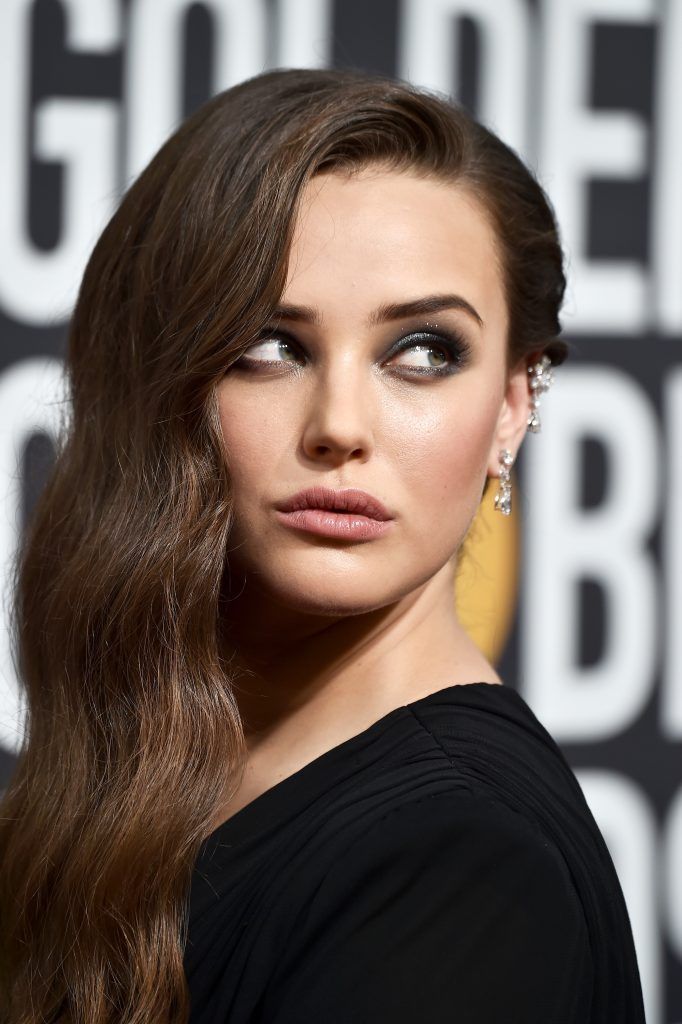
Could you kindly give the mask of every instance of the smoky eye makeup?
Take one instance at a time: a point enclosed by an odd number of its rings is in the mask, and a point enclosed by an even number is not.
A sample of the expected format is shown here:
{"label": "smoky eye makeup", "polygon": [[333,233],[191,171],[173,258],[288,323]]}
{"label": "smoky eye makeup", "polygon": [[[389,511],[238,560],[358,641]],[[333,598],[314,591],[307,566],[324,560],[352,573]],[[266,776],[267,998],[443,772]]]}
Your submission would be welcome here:
{"label": "smoky eye makeup", "polygon": [[441,361],[435,366],[413,366],[398,363],[399,370],[410,375],[440,376],[452,374],[461,370],[470,363],[471,355],[471,346],[461,331],[441,328],[421,328],[404,333],[389,350],[385,359],[390,360],[403,353],[416,352],[435,352]]}
{"label": "smoky eye makeup", "polygon": [[[468,366],[472,356],[472,346],[460,330],[433,325],[403,331],[382,357],[381,363],[395,361],[390,372],[407,379],[424,377],[434,379],[455,374]],[[229,367],[251,373],[263,372],[270,374],[288,365],[293,369],[300,370],[308,358],[305,347],[290,331],[271,325],[263,329],[249,348]],[[412,365],[402,362],[396,362],[397,358],[414,351],[422,358],[429,358],[428,353],[436,354],[436,365]],[[266,346],[271,355],[282,354],[285,358],[258,358],[248,353],[260,347],[264,351]]]}

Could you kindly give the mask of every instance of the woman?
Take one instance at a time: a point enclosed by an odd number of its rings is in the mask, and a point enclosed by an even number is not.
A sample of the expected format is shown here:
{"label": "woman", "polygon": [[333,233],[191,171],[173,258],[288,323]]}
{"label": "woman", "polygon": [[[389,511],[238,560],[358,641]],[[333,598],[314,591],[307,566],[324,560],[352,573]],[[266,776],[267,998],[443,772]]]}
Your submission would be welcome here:
{"label": "woman", "polygon": [[458,561],[489,479],[497,479],[497,508],[510,511],[509,471],[528,428],[536,430],[538,397],[567,353],[558,318],[565,283],[555,221],[543,191],[512,150],[444,97],[360,71],[278,70],[261,74],[217,96],[181,125],[131,187],[93,250],[73,315],[68,352],[71,416],[18,565],[15,620],[18,667],[27,695],[27,738],[1,814],[3,1021],[217,1022],[642,1022],[642,998],[629,918],[612,861],[576,779],[559,749],[516,690],[507,687],[458,622],[452,597]]}

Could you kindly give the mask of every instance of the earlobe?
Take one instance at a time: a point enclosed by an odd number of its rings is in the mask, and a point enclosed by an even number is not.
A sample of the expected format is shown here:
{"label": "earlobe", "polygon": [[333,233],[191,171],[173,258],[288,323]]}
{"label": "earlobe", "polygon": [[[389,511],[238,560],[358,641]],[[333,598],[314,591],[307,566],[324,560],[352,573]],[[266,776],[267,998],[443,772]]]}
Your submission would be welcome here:
{"label": "earlobe", "polygon": [[526,429],[531,410],[531,393],[529,387],[529,376],[526,359],[522,359],[511,371],[509,375],[503,402],[489,454],[488,475],[494,477],[500,477],[500,457],[502,451],[509,451],[514,462]]}

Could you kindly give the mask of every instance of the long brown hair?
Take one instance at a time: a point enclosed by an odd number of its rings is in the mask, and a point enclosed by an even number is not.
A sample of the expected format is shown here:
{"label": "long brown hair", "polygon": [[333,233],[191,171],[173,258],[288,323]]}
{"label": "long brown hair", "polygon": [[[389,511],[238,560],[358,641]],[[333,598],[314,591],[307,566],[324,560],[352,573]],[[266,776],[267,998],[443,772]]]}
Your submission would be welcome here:
{"label": "long brown hair", "polygon": [[354,70],[279,69],[258,75],[214,97],[180,126],[127,191],[89,257],[70,326],[67,357],[68,402],[54,466],[28,527],[16,566],[12,623],[15,661],[26,704],[24,744],[0,809],[0,1008],[2,1024],[168,1024],[188,1021],[189,1003],[183,963],[188,893],[194,861],[232,778],[236,789],[246,750],[230,669],[219,642],[219,603],[234,514],[214,391],[223,374],[266,324],[284,288],[292,228],[302,189],[313,174],[333,169],[351,171],[374,161],[471,188],[492,218],[499,246],[509,308],[508,367],[525,355],[546,350],[556,364],[567,354],[558,317],[565,284],[555,218],[543,190],[516,154],[445,96]]}

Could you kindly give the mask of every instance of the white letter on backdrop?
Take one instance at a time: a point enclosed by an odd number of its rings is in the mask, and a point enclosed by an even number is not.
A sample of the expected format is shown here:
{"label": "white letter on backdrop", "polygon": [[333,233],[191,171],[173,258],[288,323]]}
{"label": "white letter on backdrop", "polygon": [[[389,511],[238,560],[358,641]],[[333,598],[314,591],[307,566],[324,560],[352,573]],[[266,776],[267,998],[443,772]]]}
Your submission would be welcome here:
{"label": "white letter on backdrop", "polygon": [[662,736],[674,741],[682,738],[682,539],[679,534],[682,521],[682,365],[669,369],[663,380],[663,413],[667,439],[666,508],[663,523],[661,543],[661,563],[665,577],[666,596],[665,651],[663,661],[660,708]]}
{"label": "white letter on backdrop", "polygon": [[419,85],[451,94],[458,80],[457,45],[453,43],[457,17],[471,17],[482,34],[481,103],[477,116],[523,156],[526,150],[526,126],[528,87],[530,14],[526,0],[402,0],[399,22],[398,76]]}
{"label": "white letter on backdrop", "polygon": [[[126,56],[125,89],[128,134],[126,147],[128,182],[138,174],[180,122],[182,86],[181,64],[183,32],[186,15],[195,0],[137,0],[131,6],[129,43]],[[213,18],[215,67],[214,94],[266,69],[267,53],[267,14],[265,0],[202,0],[202,5],[208,9]]]}
{"label": "white letter on backdrop", "polygon": [[277,16],[278,32],[276,65],[280,67],[311,68],[325,68],[331,64],[332,50],[332,7],[331,0],[277,0]]}
{"label": "white letter on backdrop", "polygon": [[24,446],[33,433],[44,433],[56,439],[61,422],[61,408],[65,397],[63,365],[59,359],[35,357],[13,364],[0,375],[0,407],[3,413],[0,423],[0,477],[3,500],[0,506],[0,582],[1,586],[0,665],[0,744],[12,753],[18,750],[22,738],[23,722],[20,716],[17,682],[11,658],[8,621],[11,575],[20,536],[20,470]]}
{"label": "white letter on backdrop", "polygon": [[664,332],[679,335],[682,331],[682,215],[682,189],[680,185],[680,168],[682,164],[682,134],[679,129],[679,114],[682,101],[682,63],[680,56],[682,45],[682,4],[677,0],[667,0],[657,33],[655,109],[655,152],[652,169],[652,280],[656,293],[657,316],[654,325]]}
{"label": "white letter on backdrop", "polygon": [[591,76],[591,25],[595,22],[646,22],[656,15],[652,0],[570,0],[543,0],[543,71],[541,85],[542,123],[539,164],[542,181],[555,206],[570,264],[572,303],[566,308],[566,325],[569,330],[639,333],[646,327],[646,278],[643,267],[633,260],[589,260],[585,252],[588,225],[587,180],[592,177],[627,178],[642,176],[646,165],[646,138],[643,120],[634,113],[590,110],[587,104],[587,91]]}
{"label": "white letter on backdrop", "polygon": [[[657,666],[659,604],[656,566],[646,546],[660,507],[660,454],[657,418],[646,394],[626,373],[612,366],[561,366],[553,389],[545,398],[541,407],[542,433],[526,437],[523,452],[523,483],[525,494],[523,520],[525,561],[522,575],[521,640],[521,677],[527,699],[557,741],[579,742],[606,739],[626,728],[637,716],[653,690]],[[596,665],[576,665],[579,637],[578,582],[584,577],[593,580],[602,588],[606,610],[604,654]],[[581,441],[587,436],[604,445],[608,466],[606,495],[597,507],[580,507]]]}
{"label": "white letter on backdrop", "polygon": [[[30,67],[30,22],[34,0],[1,0],[0,7],[0,188],[3,202],[0,236],[0,302],[9,316],[22,322],[43,326],[70,316],[84,268],[92,246],[116,204],[115,147],[117,104],[108,100],[80,98],[51,98],[40,101],[35,110],[35,156],[62,164],[64,169],[64,193],[62,198],[61,237],[52,251],[40,251],[28,238],[28,150]],[[106,52],[120,44],[119,9],[115,0],[61,0],[66,15],[67,43],[70,49]]]}

